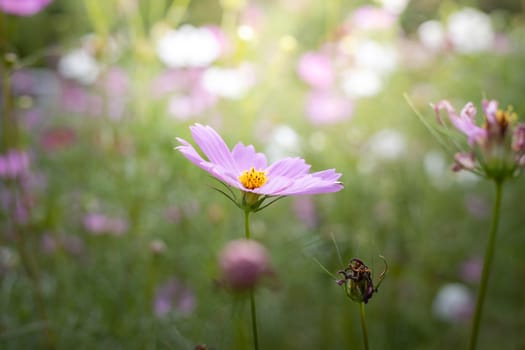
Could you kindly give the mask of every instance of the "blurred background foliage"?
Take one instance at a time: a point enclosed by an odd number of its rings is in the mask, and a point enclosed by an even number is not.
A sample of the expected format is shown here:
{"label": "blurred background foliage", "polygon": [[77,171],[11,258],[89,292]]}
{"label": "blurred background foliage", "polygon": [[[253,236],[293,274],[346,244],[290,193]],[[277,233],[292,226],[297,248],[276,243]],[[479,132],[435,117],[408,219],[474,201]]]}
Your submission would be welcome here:
{"label": "blurred background foliage", "polygon": [[[343,173],[344,190],[338,193],[285,199],[252,217],[253,236],[268,248],[279,281],[257,292],[261,345],[265,349],[305,349],[358,348],[362,345],[357,308],[315,260],[336,274],[353,256],[366,260],[377,278],[384,267],[378,255],[385,256],[391,268],[380,290],[366,307],[372,349],[455,349],[465,347],[489,224],[493,190],[489,182],[449,170],[453,160],[420,122],[403,94],[431,124],[436,120],[430,104],[449,98],[457,109],[472,100],[481,112],[480,100],[490,97],[513,107],[520,117],[525,114],[524,90],[525,24],[523,1],[433,1],[198,0],[152,1],[131,0],[83,1],[56,0],[34,16],[16,16],[0,12],[0,46],[3,62],[2,155],[15,148],[27,153],[29,162],[15,179],[4,176],[1,183],[0,292],[0,347],[4,349],[34,349],[49,346],[62,349],[192,349],[201,342],[214,349],[237,349],[249,335],[247,303],[218,287],[217,255],[227,241],[243,236],[243,214],[212,188],[217,182],[173,150],[178,136],[190,141],[189,124],[212,124],[231,147],[239,141],[256,146],[273,160],[286,156],[302,156],[315,171],[333,167]],[[521,290],[525,276],[524,186],[522,177],[505,184],[502,219],[480,338],[480,349],[524,349],[525,303]],[[442,286],[461,286],[444,304],[437,301]]]}

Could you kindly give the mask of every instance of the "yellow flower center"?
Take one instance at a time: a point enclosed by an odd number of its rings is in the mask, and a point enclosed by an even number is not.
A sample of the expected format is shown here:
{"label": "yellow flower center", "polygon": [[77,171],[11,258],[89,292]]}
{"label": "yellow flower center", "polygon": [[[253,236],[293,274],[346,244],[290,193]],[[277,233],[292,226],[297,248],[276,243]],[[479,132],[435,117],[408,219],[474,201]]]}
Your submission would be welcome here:
{"label": "yellow flower center", "polygon": [[517,119],[517,114],[513,111],[513,107],[509,106],[506,111],[502,110],[497,110],[496,113],[496,122],[501,126],[505,128],[510,124],[516,121]]}
{"label": "yellow flower center", "polygon": [[241,175],[238,178],[244,187],[251,190],[258,188],[264,185],[267,181],[266,172],[261,170],[256,170],[252,166],[249,170],[243,171]]}

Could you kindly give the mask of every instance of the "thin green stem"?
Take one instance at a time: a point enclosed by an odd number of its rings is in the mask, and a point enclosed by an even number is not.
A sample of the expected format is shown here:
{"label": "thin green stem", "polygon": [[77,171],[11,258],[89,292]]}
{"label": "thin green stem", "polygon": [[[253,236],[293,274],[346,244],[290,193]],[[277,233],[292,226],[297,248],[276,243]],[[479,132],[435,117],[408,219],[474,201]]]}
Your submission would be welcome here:
{"label": "thin green stem", "polygon": [[499,222],[502,196],[502,181],[495,181],[496,189],[496,195],[493,207],[492,221],[489,236],[489,240],[486,249],[484,260],[483,267],[476,305],[474,317],[472,325],[471,335],[469,345],[469,350],[475,350],[477,345],[477,341],[482,314],[483,306],[487,288],[489,276],[495,248],[495,240]]}
{"label": "thin green stem", "polygon": [[246,239],[250,239],[251,238],[250,229],[249,218],[250,212],[249,210],[245,210],[245,235]]}
{"label": "thin green stem", "polygon": [[254,350],[258,350],[259,349],[258,342],[257,321],[256,312],[256,307],[254,294],[254,290],[253,287],[250,291],[250,302],[251,316],[253,336]]}
{"label": "thin green stem", "polygon": [[[250,301],[251,319],[253,338],[254,350],[259,350],[258,341],[257,324],[256,307],[253,287],[250,291]],[[249,219],[250,211],[245,209],[245,235],[246,239],[250,239],[250,228]]]}
{"label": "thin green stem", "polygon": [[364,302],[360,302],[360,315],[361,325],[363,336],[363,340],[364,348],[365,350],[369,350],[368,337],[368,333],[366,324],[365,313],[365,304]]}

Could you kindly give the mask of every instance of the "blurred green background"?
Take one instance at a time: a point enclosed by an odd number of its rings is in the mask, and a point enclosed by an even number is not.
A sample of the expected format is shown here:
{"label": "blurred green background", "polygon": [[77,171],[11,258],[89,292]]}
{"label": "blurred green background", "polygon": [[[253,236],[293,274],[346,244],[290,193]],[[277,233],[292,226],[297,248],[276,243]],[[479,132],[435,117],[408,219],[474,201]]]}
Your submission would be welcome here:
{"label": "blurred green background", "polygon": [[[253,237],[268,248],[278,281],[257,291],[261,349],[361,349],[358,308],[315,260],[336,274],[354,256],[366,261],[377,279],[384,266],[378,255],[386,257],[390,269],[380,289],[366,307],[372,349],[458,349],[466,347],[494,194],[492,183],[450,170],[454,155],[446,152],[418,119],[404,94],[431,125],[436,120],[430,104],[448,98],[458,110],[469,100],[479,106],[483,98],[496,99],[525,116],[525,39],[524,5],[522,1],[390,1],[240,0],[148,1],[136,0],[78,1],[56,0],[34,16],[17,16],[0,12],[0,49],[2,53],[2,155],[15,148],[27,153],[30,164],[16,180],[5,176],[0,185],[0,349],[192,349],[198,344],[207,344],[210,349],[242,349],[242,340],[250,338],[248,304],[217,286],[217,255],[226,242],[243,236],[243,213],[212,188],[217,182],[174,150],[177,136],[190,141],[189,126],[197,122],[214,126],[230,147],[240,141],[266,153],[273,160],[286,156],[303,156],[315,172],[332,167],[343,173],[344,190],[333,194],[287,198],[252,216]],[[523,177],[505,183],[501,224],[479,340],[479,349],[525,349],[524,250],[525,246]],[[465,293],[443,305],[436,300],[440,290],[452,283]]]}

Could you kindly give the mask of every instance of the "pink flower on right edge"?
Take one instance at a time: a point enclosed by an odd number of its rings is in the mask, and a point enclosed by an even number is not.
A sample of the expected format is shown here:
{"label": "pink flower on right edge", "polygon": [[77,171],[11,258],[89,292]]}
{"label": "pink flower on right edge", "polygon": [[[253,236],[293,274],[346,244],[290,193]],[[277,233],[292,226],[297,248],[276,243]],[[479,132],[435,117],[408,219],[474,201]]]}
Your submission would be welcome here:
{"label": "pink flower on right edge", "polygon": [[10,14],[20,16],[31,16],[39,12],[45,8],[53,0],[0,0],[0,11]]}
{"label": "pink flower on right edge", "polygon": [[478,126],[475,119],[477,110],[472,102],[467,103],[459,115],[448,100],[442,100],[433,106],[439,122],[443,123],[440,117],[440,110],[445,109],[452,124],[457,129],[467,136],[469,149],[465,151],[456,153],[453,171],[469,170],[486,177],[500,182],[507,178],[518,175],[525,166],[525,124],[517,122],[518,118],[511,106],[504,110],[498,108],[498,102],[494,100],[483,100],[482,105],[484,116],[484,121],[482,125]]}

